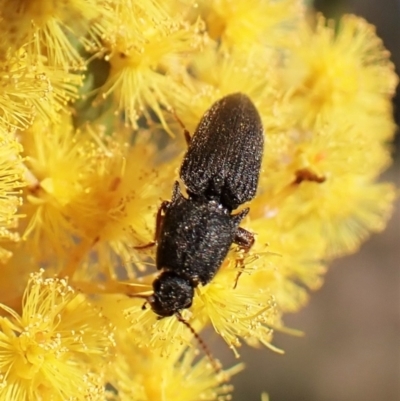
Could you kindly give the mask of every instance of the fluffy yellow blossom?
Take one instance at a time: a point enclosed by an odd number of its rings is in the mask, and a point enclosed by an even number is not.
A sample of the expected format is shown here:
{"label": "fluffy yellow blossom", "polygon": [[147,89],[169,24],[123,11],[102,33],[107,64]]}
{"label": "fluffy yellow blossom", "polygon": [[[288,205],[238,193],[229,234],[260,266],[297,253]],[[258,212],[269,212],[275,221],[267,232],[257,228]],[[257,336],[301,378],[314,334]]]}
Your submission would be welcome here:
{"label": "fluffy yellow blossom", "polygon": [[125,120],[136,127],[139,116],[144,113],[150,120],[147,108],[151,109],[165,126],[163,108],[171,109],[171,99],[181,84],[179,71],[184,70],[185,61],[185,53],[192,52],[199,47],[202,40],[200,33],[201,27],[200,21],[191,24],[180,19],[179,15],[170,16],[159,1],[148,2],[153,6],[148,8],[138,2],[130,0],[125,2],[125,6],[120,7],[115,25],[117,30],[106,39],[106,59],[110,64],[110,72],[106,82],[99,90],[102,97],[114,96],[118,111],[122,112]]}
{"label": "fluffy yellow blossom", "polygon": [[76,293],[64,279],[44,278],[43,272],[32,275],[24,295],[21,315],[5,305],[0,305],[5,317],[0,317],[0,399],[5,400],[63,400],[67,399],[84,400],[88,399],[99,400],[104,399],[103,376],[106,370],[108,354],[114,343],[110,324],[97,309],[90,305],[83,295]]}
{"label": "fluffy yellow blossom", "polygon": [[19,51],[5,60],[0,61],[0,84],[3,89],[0,98],[0,129],[9,131],[18,128],[26,128],[31,124],[36,116],[54,121],[60,118],[58,114],[61,110],[65,110],[68,102],[77,97],[77,88],[81,81],[81,77],[55,68],[42,65],[38,66],[33,66],[28,63],[26,51]]}
{"label": "fluffy yellow blossom", "polygon": [[[148,241],[154,229],[154,219],[164,186],[170,193],[170,185],[165,186],[164,182],[172,182],[174,174],[171,167],[159,167],[151,166],[151,158],[156,164],[154,147],[143,137],[136,140],[136,147],[128,147],[129,136],[119,138],[102,134],[102,126],[84,127],[76,132],[69,116],[64,116],[62,123],[50,124],[38,121],[24,133],[23,142],[26,158],[26,165],[30,173],[30,180],[26,193],[26,202],[22,211],[27,215],[28,224],[24,236],[31,244],[33,253],[40,249],[38,257],[41,261],[44,255],[57,255],[60,261],[67,259],[63,274],[71,275],[81,263],[87,260],[83,265],[85,272],[93,271],[94,251],[97,255],[97,274],[88,277],[95,278],[100,271],[116,279],[118,267],[113,264],[122,261],[129,277],[135,277],[132,260],[136,257],[132,245],[142,245]],[[39,243],[47,243],[48,247],[45,252],[40,248]],[[79,246],[75,246],[78,240]]]}
{"label": "fluffy yellow blossom", "polygon": [[[149,326],[145,323],[132,325],[133,319],[141,314],[138,307],[135,312],[131,302],[143,305],[143,301],[135,300],[126,296],[107,295],[95,301],[116,327],[116,358],[107,375],[108,383],[112,390],[108,393],[109,400],[136,400],[143,401],[156,399],[175,400],[196,400],[200,398],[207,400],[222,399],[228,399],[233,387],[227,384],[230,377],[243,369],[243,365],[239,364],[227,370],[220,370],[218,363],[210,354],[198,359],[198,353],[204,353],[204,348],[197,351],[193,349],[193,342],[197,342],[190,330],[175,318],[157,320],[153,312],[145,311],[146,319],[152,320],[153,329],[157,327],[156,331],[148,330]],[[184,317],[189,319],[189,313],[183,312]],[[163,345],[169,349],[164,348],[160,354],[160,348]],[[125,311],[131,307],[132,314]],[[177,321],[179,326],[174,325]],[[164,327],[165,331],[161,334]]]}
{"label": "fluffy yellow blossom", "polygon": [[[330,257],[356,252],[361,242],[367,238],[371,232],[380,232],[385,226],[386,222],[392,214],[395,196],[395,187],[391,184],[369,183],[355,177],[347,179],[345,178],[334,180],[326,192],[322,190],[319,197],[315,196],[315,202],[309,202],[309,210],[304,210],[304,214],[298,217],[308,220],[307,224],[309,233],[313,232],[311,238],[315,238],[317,235],[322,236],[325,244],[325,256]],[[286,217],[291,215],[291,211],[285,211]],[[293,203],[289,201],[287,207],[293,207]],[[345,202],[339,203],[340,198]],[[338,200],[333,203],[332,198]],[[307,215],[312,218],[307,219]],[[289,218],[289,223],[293,218]],[[299,224],[300,229],[303,224]]]}
{"label": "fluffy yellow blossom", "polygon": [[343,132],[328,128],[315,132],[292,134],[291,139],[286,138],[286,151],[265,157],[264,172],[261,176],[261,186],[264,192],[258,196],[251,211],[252,219],[265,218],[266,222],[275,220],[280,233],[290,232],[295,238],[307,239],[314,249],[319,249],[319,256],[310,250],[311,254],[318,258],[354,252],[362,241],[367,237],[369,232],[380,231],[383,222],[390,217],[395,193],[393,186],[386,184],[375,184],[372,180],[390,161],[389,150],[382,146],[375,146],[374,152],[370,152],[370,141],[358,135],[358,130],[350,128]]}
{"label": "fluffy yellow blossom", "polygon": [[195,401],[199,399],[209,401],[216,400],[229,400],[232,386],[226,383],[231,376],[241,370],[242,366],[238,365],[226,371],[222,371],[217,374],[206,357],[196,360],[196,352],[192,349],[181,345],[180,350],[167,357],[163,357],[156,353],[136,347],[129,336],[122,335],[120,341],[117,342],[117,346],[121,346],[114,368],[110,371],[109,380],[117,395],[110,395],[107,399],[115,401],[129,401],[133,400],[144,401],[160,400],[171,401]]}
{"label": "fluffy yellow blossom", "polygon": [[[316,238],[310,241],[310,234],[306,227],[294,233],[284,225],[280,221],[276,216],[277,211],[271,210],[269,215],[264,216],[263,218],[251,219],[247,222],[247,228],[256,234],[256,241],[249,257],[257,258],[258,269],[250,268],[246,264],[239,282],[249,280],[248,286],[257,288],[266,289],[274,296],[278,316],[283,312],[295,312],[307,303],[309,290],[315,290],[321,287],[326,267],[320,260],[324,252],[324,243]],[[272,327],[278,329],[283,327],[278,320]]]}
{"label": "fluffy yellow blossom", "polygon": [[[187,327],[174,316],[158,319],[158,316],[148,307],[144,310],[142,309],[143,301],[130,302],[130,305],[125,305],[125,310],[126,318],[131,322],[130,331],[137,346],[147,348],[156,352],[160,355],[167,357],[179,350],[183,345],[188,346],[192,345],[193,334]],[[193,322],[194,314],[189,311],[183,311],[182,316],[193,328],[196,332],[200,330],[201,326]]]}
{"label": "fluffy yellow blossom", "polygon": [[71,35],[79,39],[88,47],[99,46],[99,41],[107,26],[110,30],[112,18],[109,2],[105,0],[35,0],[27,1],[1,0],[0,5],[0,17],[2,21],[2,28],[3,38],[0,53],[4,56],[25,46],[32,62],[40,55],[45,55],[48,59],[49,65],[67,70],[71,68],[84,68],[85,62],[71,40]]}
{"label": "fluffy yellow blossom", "polygon": [[3,89],[0,98],[0,122],[2,130],[9,130],[16,127],[24,127],[31,123],[35,114],[35,105],[45,98],[47,93],[50,92],[50,87],[49,82],[43,79],[43,76],[30,72],[25,63],[17,58],[11,58],[5,62],[0,63],[0,82]]}
{"label": "fluffy yellow blossom", "polygon": [[222,40],[223,45],[231,47],[240,47],[242,51],[246,51],[246,46],[256,43],[261,43],[272,47],[279,46],[283,46],[291,41],[295,28],[303,14],[303,6],[301,1],[295,0],[252,0],[248,1],[244,0],[200,0],[200,11],[207,24],[207,30],[211,37],[216,40]]}
{"label": "fluffy yellow blossom", "polygon": [[63,116],[60,123],[51,123],[39,120],[28,130],[24,132],[22,144],[25,150],[26,164],[28,171],[27,177],[26,200],[23,211],[27,217],[27,226],[24,234],[25,238],[31,238],[32,250],[44,251],[39,244],[47,244],[46,251],[49,255],[58,254],[63,256],[74,243],[73,236],[78,234],[77,228],[68,216],[67,211],[70,206],[75,209],[81,206],[81,197],[83,192],[82,181],[90,170],[91,165],[86,156],[97,149],[90,138],[79,133],[75,135],[70,116]]}
{"label": "fluffy yellow blossom", "polygon": [[[370,132],[370,125],[374,119],[383,120],[391,118],[391,101],[397,82],[394,66],[389,59],[389,52],[384,48],[381,40],[376,36],[375,28],[361,18],[354,16],[344,16],[336,28],[331,20],[327,22],[323,17],[319,16],[314,30],[305,24],[298,37],[288,58],[287,67],[283,71],[283,83],[286,87],[290,110],[286,117],[301,127],[310,128],[319,118],[325,121],[335,121],[339,118],[343,121],[350,121],[362,126],[360,130],[365,134]],[[388,136],[381,127],[368,135],[376,135],[381,138]],[[393,132],[393,126],[387,127]]]}
{"label": "fluffy yellow blossom", "polygon": [[[193,308],[193,315],[203,321],[208,318],[216,331],[225,340],[238,357],[237,349],[241,344],[239,339],[255,339],[268,347],[275,349],[270,343],[272,339],[272,328],[277,322],[276,302],[268,287],[254,286],[254,282],[245,277],[240,277],[235,287],[238,273],[236,266],[240,266],[240,257],[231,257],[225,263],[212,281],[206,286],[197,288],[197,294]],[[246,269],[249,276],[255,271],[264,267],[256,257],[250,264],[245,262],[242,268]]]}

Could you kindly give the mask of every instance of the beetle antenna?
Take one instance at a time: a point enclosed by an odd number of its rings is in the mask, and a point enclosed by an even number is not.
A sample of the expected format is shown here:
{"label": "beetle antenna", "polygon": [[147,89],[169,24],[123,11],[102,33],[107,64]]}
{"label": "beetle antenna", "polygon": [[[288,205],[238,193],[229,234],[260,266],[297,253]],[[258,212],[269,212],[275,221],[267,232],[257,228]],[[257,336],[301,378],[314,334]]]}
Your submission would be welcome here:
{"label": "beetle antenna", "polygon": [[203,351],[208,358],[213,368],[217,374],[221,374],[221,366],[219,362],[213,356],[210,350],[207,345],[204,341],[194,329],[187,320],[185,320],[179,312],[175,314],[179,322],[183,323],[191,332],[198,342]]}

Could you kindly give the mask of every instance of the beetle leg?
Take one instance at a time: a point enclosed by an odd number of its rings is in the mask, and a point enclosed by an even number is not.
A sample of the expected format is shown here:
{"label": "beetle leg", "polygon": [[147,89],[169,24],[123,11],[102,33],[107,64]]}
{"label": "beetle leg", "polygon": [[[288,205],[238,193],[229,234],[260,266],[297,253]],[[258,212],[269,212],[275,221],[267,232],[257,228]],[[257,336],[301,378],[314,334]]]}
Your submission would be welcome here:
{"label": "beetle leg", "polygon": [[[171,203],[173,203],[179,200],[182,196],[180,189],[179,182],[177,181],[176,180],[174,184],[172,196]],[[164,208],[166,209],[168,206],[168,205]]]}
{"label": "beetle leg", "polygon": [[160,206],[157,212],[156,222],[156,226],[154,240],[144,245],[134,247],[134,249],[146,249],[156,245],[161,229],[165,212],[168,207],[170,203],[169,201],[163,201]]}
{"label": "beetle leg", "polygon": [[156,242],[159,237],[164,217],[165,212],[167,209],[170,203],[169,201],[163,201],[161,204],[159,209],[157,213],[156,222],[155,238],[154,242]]}
{"label": "beetle leg", "polygon": [[246,253],[250,250],[253,245],[255,241],[253,233],[250,232],[240,227],[238,227],[233,242],[241,247]]}
{"label": "beetle leg", "polygon": [[133,247],[134,249],[141,250],[150,248],[156,245],[156,240],[155,242],[154,240],[146,244],[138,246]]}
{"label": "beetle leg", "polygon": [[187,144],[187,146],[189,146],[191,141],[191,137],[189,131],[186,129],[184,129],[184,134],[185,140]]}
{"label": "beetle leg", "polygon": [[187,143],[187,146],[189,146],[191,141],[191,136],[189,132],[186,128],[182,121],[180,119],[177,115],[175,111],[173,111],[174,117],[183,130],[186,143]]}
{"label": "beetle leg", "polygon": [[[247,254],[253,245],[255,241],[254,236],[252,233],[240,227],[238,227],[236,231],[233,243],[240,245],[238,246]],[[244,271],[240,270],[237,275],[234,285],[234,289],[237,287],[238,281],[240,277],[243,272]],[[241,259],[236,262],[236,267],[240,267],[244,268],[243,265],[243,259]]]}

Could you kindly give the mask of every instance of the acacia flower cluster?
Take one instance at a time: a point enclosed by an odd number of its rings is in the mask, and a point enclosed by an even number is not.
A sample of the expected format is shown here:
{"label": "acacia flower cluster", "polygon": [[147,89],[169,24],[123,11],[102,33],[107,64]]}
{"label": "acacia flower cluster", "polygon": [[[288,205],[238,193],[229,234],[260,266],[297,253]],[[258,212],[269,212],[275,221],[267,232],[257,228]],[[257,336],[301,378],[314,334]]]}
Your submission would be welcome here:
{"label": "acacia flower cluster", "polygon": [[[310,291],[319,288],[331,259],[354,252],[371,233],[382,230],[391,214],[395,191],[392,184],[377,181],[391,161],[390,144],[395,130],[391,101],[398,81],[388,53],[372,26],[362,19],[349,14],[336,23],[314,14],[299,0],[7,0],[0,0],[1,35],[0,70],[0,269],[0,401],[61,400],[166,401],[224,400],[230,398],[229,378],[244,368],[241,364],[228,368],[216,367],[204,353],[195,334],[211,326],[238,357],[241,344],[262,345],[280,353],[272,343],[274,330],[285,330],[284,315],[304,307]],[[181,312],[186,325],[173,316],[160,319],[135,296],[150,295],[156,274],[154,248],[136,249],[154,238],[155,216],[162,199],[169,199],[186,146],[178,118],[192,134],[201,117],[214,101],[235,91],[247,94],[260,112],[265,132],[265,149],[258,193],[242,226],[256,235],[256,241],[249,254],[234,245],[211,283],[196,288],[192,308]],[[243,272],[235,288],[238,271]]]}

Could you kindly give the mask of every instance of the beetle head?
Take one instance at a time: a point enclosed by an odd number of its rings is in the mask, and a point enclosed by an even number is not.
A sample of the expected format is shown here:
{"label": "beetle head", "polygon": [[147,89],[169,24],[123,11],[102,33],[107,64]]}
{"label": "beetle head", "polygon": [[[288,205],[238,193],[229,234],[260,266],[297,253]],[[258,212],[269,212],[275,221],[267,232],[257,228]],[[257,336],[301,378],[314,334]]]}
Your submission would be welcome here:
{"label": "beetle head", "polygon": [[194,296],[194,288],[191,282],[171,271],[163,271],[160,275],[153,283],[153,288],[154,292],[152,296],[147,299],[153,311],[158,315],[162,317],[172,316],[182,310],[190,307]]}

